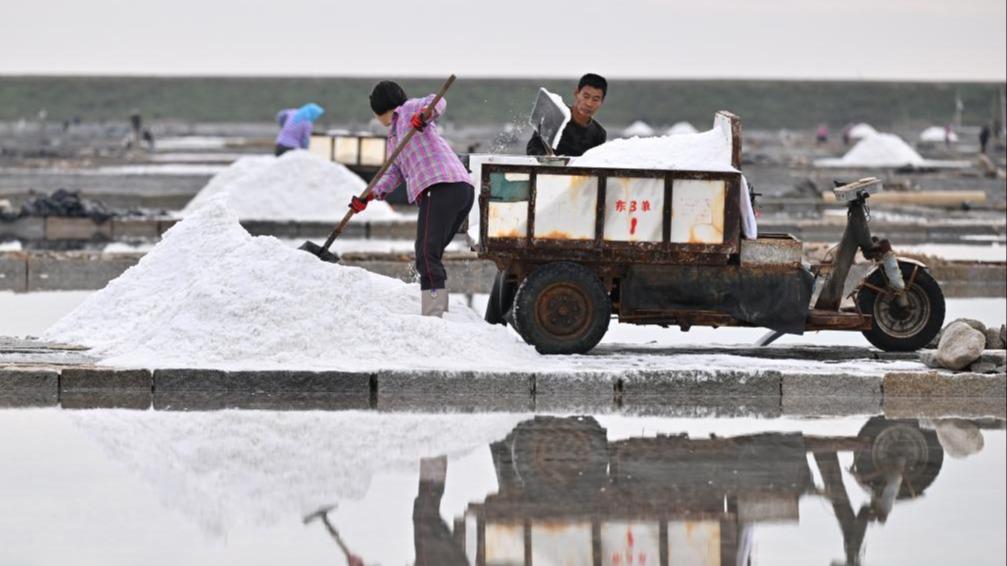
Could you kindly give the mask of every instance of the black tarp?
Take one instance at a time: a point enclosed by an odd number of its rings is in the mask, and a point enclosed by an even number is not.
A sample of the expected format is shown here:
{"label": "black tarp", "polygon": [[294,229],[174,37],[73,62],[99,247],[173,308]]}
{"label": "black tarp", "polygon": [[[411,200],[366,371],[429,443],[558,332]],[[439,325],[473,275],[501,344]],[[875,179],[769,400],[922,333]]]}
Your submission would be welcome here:
{"label": "black tarp", "polygon": [[47,217],[51,216],[91,218],[101,224],[117,214],[110,210],[101,202],[88,199],[81,197],[79,191],[69,191],[65,189],[60,189],[48,195],[36,195],[22,205],[20,216],[28,216]]}
{"label": "black tarp", "polygon": [[628,314],[637,311],[654,311],[688,309],[711,310],[728,314],[738,320],[784,333],[799,334],[804,333],[815,276],[803,267],[748,267],[736,265],[720,266],[633,266],[622,283],[620,291],[621,313]]}

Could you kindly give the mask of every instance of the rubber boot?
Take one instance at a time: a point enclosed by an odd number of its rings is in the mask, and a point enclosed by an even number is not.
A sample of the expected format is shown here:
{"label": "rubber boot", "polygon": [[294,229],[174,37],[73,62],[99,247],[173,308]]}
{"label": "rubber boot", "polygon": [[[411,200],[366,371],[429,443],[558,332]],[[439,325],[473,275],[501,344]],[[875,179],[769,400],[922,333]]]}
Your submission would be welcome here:
{"label": "rubber boot", "polygon": [[424,316],[442,317],[444,313],[448,311],[448,292],[444,289],[421,290],[421,314]]}

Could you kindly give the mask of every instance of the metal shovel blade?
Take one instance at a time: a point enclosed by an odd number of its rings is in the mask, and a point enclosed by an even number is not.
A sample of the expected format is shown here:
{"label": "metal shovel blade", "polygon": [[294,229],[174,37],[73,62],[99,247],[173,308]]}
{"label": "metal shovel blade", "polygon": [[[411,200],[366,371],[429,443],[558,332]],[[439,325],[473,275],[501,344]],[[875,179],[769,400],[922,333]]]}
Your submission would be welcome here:
{"label": "metal shovel blade", "polygon": [[564,129],[570,119],[570,112],[568,108],[559,106],[545,89],[540,88],[529,120],[530,124],[548,146],[554,149],[558,143]]}
{"label": "metal shovel blade", "polygon": [[305,251],[314,255],[323,261],[331,263],[339,263],[340,259],[338,254],[329,251],[311,241],[305,241],[298,249]]}

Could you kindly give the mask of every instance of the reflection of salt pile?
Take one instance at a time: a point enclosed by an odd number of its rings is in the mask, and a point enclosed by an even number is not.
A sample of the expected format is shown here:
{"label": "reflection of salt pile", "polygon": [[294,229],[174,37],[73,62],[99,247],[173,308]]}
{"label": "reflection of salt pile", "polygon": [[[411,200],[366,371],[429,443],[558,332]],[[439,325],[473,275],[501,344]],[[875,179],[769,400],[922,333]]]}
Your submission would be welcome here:
{"label": "reflection of salt pile", "polygon": [[824,159],[814,162],[818,166],[849,167],[919,167],[927,165],[927,161],[897,135],[886,133],[881,133],[864,138],[840,159]]}
{"label": "reflection of salt pile", "polygon": [[702,133],[655,137],[613,140],[589,150],[582,156],[571,160],[570,166],[640,168],[709,171],[735,171],[731,164],[732,151],[730,121],[718,115],[712,129]]}
{"label": "reflection of salt pile", "polygon": [[322,506],[365,497],[373,475],[385,472],[410,472],[419,468],[419,458],[460,455],[501,438],[526,416],[511,414],[427,415],[381,414],[362,412],[318,412],[222,411],[202,413],[115,411],[76,411],[71,419],[111,456],[154,487],[166,507],[178,510],[210,535],[223,536],[239,525],[269,526],[281,522],[293,522]]}
{"label": "reflection of salt pile", "polygon": [[655,132],[650,126],[641,120],[636,120],[632,124],[622,131],[622,136],[627,138],[636,137],[642,137],[653,136]]}
{"label": "reflection of salt pile", "polygon": [[665,131],[665,135],[674,135],[693,134],[699,131],[689,122],[682,121],[674,124]]}
{"label": "reflection of salt pile", "polygon": [[[183,217],[191,214],[213,198],[222,194],[227,195],[228,204],[243,220],[280,220],[337,221],[346,213],[349,200],[362,192],[366,185],[362,179],[341,164],[333,163],[305,151],[291,151],[278,158],[270,156],[255,156],[242,158],[214,177],[181,212]],[[386,202],[375,202],[359,218],[365,221],[398,217]]]}
{"label": "reflection of salt pile", "polygon": [[141,261],[46,331],[46,338],[90,346],[109,365],[151,367],[332,368],[350,370],[370,370],[378,368],[480,368],[488,371],[528,366],[540,357],[503,327],[487,325],[459,300],[446,320],[419,316],[419,294],[415,286],[355,268],[329,264],[270,237],[252,237],[239,226],[237,216],[218,198],[172,228]]}

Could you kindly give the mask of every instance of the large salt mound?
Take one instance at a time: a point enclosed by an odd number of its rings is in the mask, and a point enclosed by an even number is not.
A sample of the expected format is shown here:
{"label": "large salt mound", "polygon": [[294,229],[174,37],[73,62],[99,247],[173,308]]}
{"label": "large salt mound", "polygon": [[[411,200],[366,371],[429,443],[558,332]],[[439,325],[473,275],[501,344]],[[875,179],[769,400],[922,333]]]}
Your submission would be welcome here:
{"label": "large salt mound", "polygon": [[718,116],[712,129],[701,133],[672,135],[614,140],[593,148],[570,162],[569,166],[636,168],[711,171],[735,171],[731,164],[731,145],[730,122],[725,118]]}
{"label": "large salt mound", "polygon": [[144,367],[335,369],[368,371],[379,369],[481,369],[490,371],[533,367],[541,357],[504,327],[486,324],[459,299],[444,320],[419,316],[419,287],[357,268],[325,263],[272,237],[252,237],[239,225],[237,216],[220,198],[212,200],[164,234],[161,242],[132,267],[47,330],[44,338],[90,346],[106,365]]}
{"label": "large salt mound", "polygon": [[855,167],[918,167],[928,165],[927,161],[897,135],[886,133],[880,133],[865,138],[860,141],[840,159],[825,159],[816,161],[816,165],[822,166]]}
{"label": "large salt mound", "polygon": [[[271,156],[251,156],[240,159],[211,179],[208,183],[181,212],[182,217],[189,216],[218,195],[226,195],[228,205],[244,220],[291,220],[337,222],[347,211],[347,206],[352,196],[360,194],[367,185],[363,180],[343,165],[331,162],[305,151],[291,151],[278,158]],[[362,220],[390,219],[399,217],[386,202],[375,201],[361,214],[353,218]]]}

